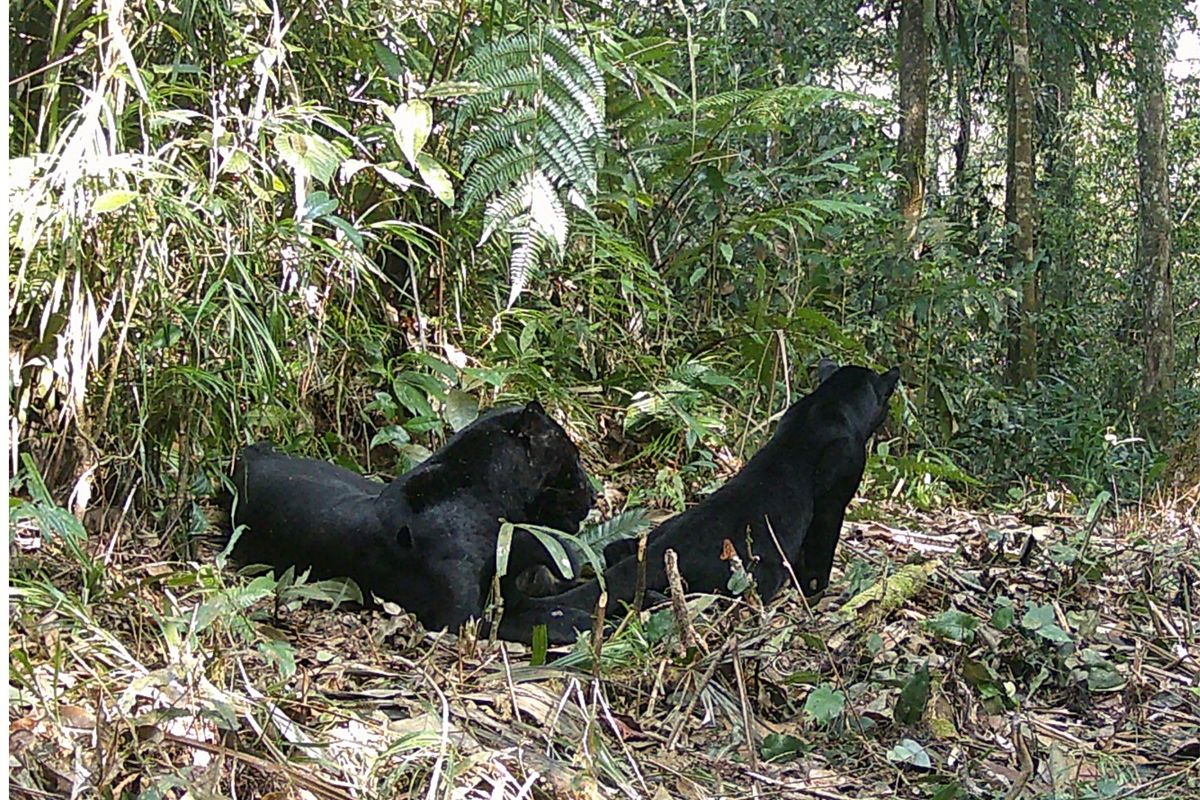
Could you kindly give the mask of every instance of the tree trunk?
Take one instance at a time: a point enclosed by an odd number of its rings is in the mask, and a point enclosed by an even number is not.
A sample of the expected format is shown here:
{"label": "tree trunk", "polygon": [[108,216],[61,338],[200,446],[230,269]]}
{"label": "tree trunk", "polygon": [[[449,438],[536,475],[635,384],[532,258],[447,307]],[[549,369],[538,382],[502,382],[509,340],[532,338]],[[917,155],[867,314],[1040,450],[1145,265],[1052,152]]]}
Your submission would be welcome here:
{"label": "tree trunk", "polygon": [[1005,213],[1010,232],[1006,250],[1009,277],[1019,282],[1020,302],[1009,304],[1008,379],[1011,384],[1035,380],[1037,364],[1037,338],[1034,320],[1038,305],[1037,280],[1034,258],[1033,161],[1032,143],[1033,101],[1030,80],[1030,54],[1028,30],[1028,0],[1010,0],[1011,57],[1008,85],[1008,145]]}
{"label": "tree trunk", "polygon": [[899,189],[898,207],[905,220],[904,239],[908,242],[915,235],[917,224],[924,210],[925,188],[925,163],[929,85],[928,35],[924,24],[922,0],[901,0],[898,33],[899,110],[899,138],[897,148],[897,162],[902,179]]}
{"label": "tree trunk", "polygon": [[1164,427],[1163,410],[1173,386],[1174,339],[1172,281],[1170,266],[1171,226],[1167,155],[1164,71],[1163,20],[1148,12],[1135,25],[1133,39],[1137,101],[1139,204],[1139,228],[1137,246],[1137,265],[1144,291],[1143,335],[1144,355],[1141,407],[1143,420],[1152,434],[1162,434]]}
{"label": "tree trunk", "polygon": [[[1076,86],[1074,43],[1060,33],[1066,28],[1063,20],[1064,2],[1059,2],[1055,10],[1054,27],[1039,38],[1046,42],[1045,63],[1047,86],[1043,133],[1046,150],[1046,194],[1053,206],[1044,210],[1039,231],[1048,258],[1043,270],[1042,307],[1062,311],[1074,303],[1074,287],[1077,277],[1077,218],[1075,188],[1076,157],[1074,135],[1070,125]],[[1061,336],[1052,335],[1041,343],[1043,363],[1053,363]]]}
{"label": "tree trunk", "polygon": [[972,108],[965,70],[960,67],[959,74],[955,76],[955,99],[957,130],[953,148],[955,158],[954,177],[955,208],[954,213],[956,221],[963,225],[967,225],[968,193],[968,185],[967,168],[970,151],[972,128]]}

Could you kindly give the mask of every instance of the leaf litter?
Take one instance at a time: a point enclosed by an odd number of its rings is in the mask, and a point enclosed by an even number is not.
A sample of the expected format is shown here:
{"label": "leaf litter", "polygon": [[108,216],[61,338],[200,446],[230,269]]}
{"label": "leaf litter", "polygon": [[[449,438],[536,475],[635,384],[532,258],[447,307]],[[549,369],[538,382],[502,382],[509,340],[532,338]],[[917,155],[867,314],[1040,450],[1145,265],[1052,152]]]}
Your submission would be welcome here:
{"label": "leaf litter", "polygon": [[81,583],[71,555],[24,525],[20,547],[39,555],[37,577],[16,581],[10,632],[10,790],[19,796],[355,798],[436,797],[467,798],[972,798],[976,797],[1173,798],[1200,794],[1200,666],[1196,654],[1200,532],[1194,497],[1143,505],[1107,522],[1062,514],[1017,514],[856,505],[846,526],[830,591],[811,605],[792,590],[761,609],[740,600],[699,598],[688,603],[693,647],[682,653],[670,609],[646,612],[607,638],[596,664],[594,642],[550,650],[551,664],[531,667],[526,647],[426,631],[403,611],[352,611],[286,596],[236,603],[239,580],[203,561],[167,564],[147,552],[117,553],[99,589]]}

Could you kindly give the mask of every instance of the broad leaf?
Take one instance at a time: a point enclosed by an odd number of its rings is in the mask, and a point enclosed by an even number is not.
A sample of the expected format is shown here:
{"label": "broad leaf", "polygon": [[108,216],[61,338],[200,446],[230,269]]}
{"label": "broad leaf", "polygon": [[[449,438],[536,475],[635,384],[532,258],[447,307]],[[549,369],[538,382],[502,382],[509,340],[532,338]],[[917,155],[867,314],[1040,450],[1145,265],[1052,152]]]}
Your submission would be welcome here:
{"label": "broad leaf", "polygon": [[393,132],[399,147],[411,166],[418,167],[418,157],[431,132],[433,118],[432,109],[428,103],[422,100],[412,100],[399,106],[387,115],[393,126]]}
{"label": "broad leaf", "polygon": [[419,153],[416,158],[416,165],[425,184],[436,197],[449,207],[453,207],[455,200],[455,192],[448,172],[437,160],[425,153]]}
{"label": "broad leaf", "polygon": [[455,432],[461,431],[475,420],[479,415],[478,403],[473,395],[457,389],[452,389],[448,392],[444,410],[446,420]]}
{"label": "broad leaf", "polygon": [[840,716],[844,712],[845,696],[843,692],[834,689],[828,684],[823,684],[811,692],[807,698],[803,709],[806,716],[819,723],[828,723]]}
{"label": "broad leaf", "polygon": [[894,718],[897,723],[904,725],[914,725],[920,722],[929,698],[931,678],[927,664],[922,664],[902,689],[894,709]]}
{"label": "broad leaf", "polygon": [[974,639],[974,631],[979,623],[979,619],[968,613],[955,609],[951,609],[943,612],[935,618],[925,622],[926,627],[933,632],[944,638],[952,641],[970,644]]}
{"label": "broad leaf", "polygon": [[932,765],[928,754],[922,746],[912,739],[904,738],[887,753],[887,759],[895,763],[906,764],[923,769],[929,769]]}
{"label": "broad leaf", "polygon": [[92,207],[92,211],[98,214],[107,213],[118,209],[126,205],[131,202],[139,196],[138,192],[126,190],[110,190],[98,196],[95,200]]}

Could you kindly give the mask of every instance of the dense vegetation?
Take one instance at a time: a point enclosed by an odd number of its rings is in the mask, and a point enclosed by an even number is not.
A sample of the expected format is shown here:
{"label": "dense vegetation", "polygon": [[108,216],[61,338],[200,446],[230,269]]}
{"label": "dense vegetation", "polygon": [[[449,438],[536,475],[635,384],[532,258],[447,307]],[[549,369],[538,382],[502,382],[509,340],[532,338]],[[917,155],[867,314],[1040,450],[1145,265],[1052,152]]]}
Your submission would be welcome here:
{"label": "dense vegetation", "polygon": [[[35,527],[69,552],[70,595],[61,596],[64,568],[21,555],[16,566],[32,614],[118,595],[112,566],[126,558],[194,562],[210,499],[239,445],[258,439],[383,475],[406,469],[487,404],[535,395],[564,422],[604,485],[603,514],[646,505],[678,509],[718,482],[761,442],[775,414],[808,386],[818,356],[903,370],[903,390],[872,458],[870,495],[929,509],[1068,496],[1068,511],[1090,510],[1084,553],[1097,515],[1200,476],[1200,71],[1172,60],[1176,35],[1198,21],[1181,0],[1094,3],[1076,0],[686,3],[320,2],[56,3],[10,5],[10,426],[14,536]],[[213,620],[284,589],[259,582],[235,588],[204,566],[176,586],[200,593]],[[288,648],[262,650],[285,680],[297,669]],[[99,615],[86,635],[115,648]]]}
{"label": "dense vegetation", "polygon": [[1010,318],[1024,279],[1008,263],[1004,212],[1007,46],[1003,15],[947,3],[928,21],[928,141],[923,145],[924,209],[909,232],[897,207],[895,104],[879,99],[894,87],[895,8],[797,2],[756,9],[619,8],[608,12],[515,7],[357,4],[274,11],[260,3],[178,12],[149,4],[95,17],[89,6],[14,5],[11,261],[15,433],[55,488],[90,475],[97,501],[151,508],[190,499],[197,479],[218,474],[236,443],[259,435],[294,441],[298,450],[361,461],[371,441],[391,444],[401,459],[444,427],[446,391],[544,397],[596,444],[610,428],[643,430],[623,460],[688,464],[703,479],[720,440],[746,447],[819,353],[904,368],[908,393],[885,464],[913,492],[1062,482],[1080,491],[1138,490],[1197,416],[1196,211],[1198,87],[1194,74],[1170,80],[1168,124],[1175,292],[1174,373],[1163,425],[1152,437],[1141,423],[1144,283],[1136,267],[1138,187],[1134,81],[1125,13],[1069,4],[1032,6],[1038,290],[1036,371],[1032,380],[1006,380]]}

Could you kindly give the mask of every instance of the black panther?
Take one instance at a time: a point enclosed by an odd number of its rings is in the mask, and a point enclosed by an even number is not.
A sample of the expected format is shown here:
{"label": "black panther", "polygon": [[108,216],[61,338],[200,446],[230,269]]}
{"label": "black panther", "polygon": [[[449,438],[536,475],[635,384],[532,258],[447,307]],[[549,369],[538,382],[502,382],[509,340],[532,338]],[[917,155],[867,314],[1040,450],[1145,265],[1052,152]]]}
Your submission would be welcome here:
{"label": "black panther", "polygon": [[[592,505],[593,491],[576,449],[564,430],[536,403],[490,411],[449,439],[444,446],[415,468],[384,485],[325,462],[287,456],[262,443],[245,448],[234,469],[233,481],[237,499],[230,516],[234,524],[246,526],[233,548],[234,559],[241,564],[265,563],[277,570],[311,568],[312,578],[352,577],[364,593],[397,603],[431,629],[456,628],[468,618],[481,616],[495,572],[495,556],[501,517],[514,523],[536,524],[574,533]],[[532,572],[544,570],[567,579],[578,565],[573,549],[567,548],[569,569],[558,563],[531,533],[518,527],[514,532],[507,574],[502,580],[502,595],[515,594]]]}
{"label": "black panther", "polygon": [[[859,366],[838,367],[823,363],[817,389],[790,406],[772,437],[735,477],[696,506],[667,521],[649,534],[646,551],[646,593],[660,594],[668,588],[662,557],[667,548],[676,550],[681,574],[692,592],[728,593],[729,564],[721,558],[728,540],[754,578],[760,597],[769,601],[789,579],[779,552],[780,547],[795,570],[805,592],[812,594],[826,586],[846,506],[858,488],[865,467],[867,438],[882,424],[900,373],[895,369],[879,374]],[[501,620],[500,637],[528,643],[535,625],[546,624],[550,643],[574,642],[577,632],[591,628],[591,613],[602,590],[595,580],[550,597],[517,599],[516,607]],[[627,544],[623,557],[604,571],[610,609],[631,601],[636,590],[638,563]],[[622,555],[620,547],[606,552]]]}

